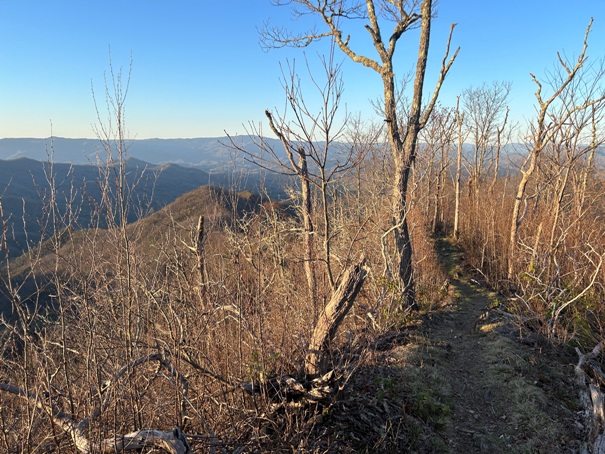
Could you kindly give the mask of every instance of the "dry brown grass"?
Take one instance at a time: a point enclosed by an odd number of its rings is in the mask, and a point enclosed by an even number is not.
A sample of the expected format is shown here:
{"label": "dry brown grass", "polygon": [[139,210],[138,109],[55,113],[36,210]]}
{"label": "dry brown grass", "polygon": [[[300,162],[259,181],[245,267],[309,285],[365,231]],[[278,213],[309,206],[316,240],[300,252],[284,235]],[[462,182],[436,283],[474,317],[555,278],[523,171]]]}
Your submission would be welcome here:
{"label": "dry brown grass", "polygon": [[[32,251],[30,266],[24,261],[13,272],[30,275],[32,300],[14,313],[15,327],[3,330],[4,379],[38,395],[45,396],[77,418],[88,417],[104,401],[103,384],[125,365],[149,355],[161,353],[179,373],[172,375],[151,361],[126,372],[111,388],[111,396],[100,417],[91,422],[91,432],[99,438],[149,427],[163,428],[182,427],[200,450],[219,445],[231,450],[266,451],[299,449],[309,453],[334,446],[360,446],[364,443],[386,450],[412,446],[414,430],[421,439],[425,430],[412,419],[359,442],[325,444],[346,421],[339,413],[351,408],[346,403],[357,391],[349,387],[365,384],[373,376],[376,400],[390,393],[389,380],[409,379],[404,369],[381,371],[363,352],[372,352],[373,340],[410,324],[414,317],[402,304],[400,287],[392,272],[395,266],[392,238],[386,234],[391,225],[388,181],[381,177],[389,166],[388,160],[374,159],[358,177],[359,193],[341,186],[330,194],[332,265],[336,278],[364,251],[370,273],[357,302],[333,341],[330,367],[343,371],[343,389],[331,403],[275,410],[276,397],[263,393],[251,396],[238,386],[244,382],[264,384],[274,375],[290,374],[301,380],[309,339],[318,317],[331,294],[325,261],[317,258],[313,264],[318,279],[317,300],[309,300],[299,219],[296,214],[296,199],[287,206],[216,188],[201,188],[151,216],[130,225],[80,231],[67,230],[63,237],[50,240],[40,252]],[[598,184],[594,184],[589,210],[575,223],[573,210],[563,211],[558,223],[570,226],[556,251],[559,279],[553,288],[553,256],[537,233],[549,231],[553,219],[545,196],[528,215],[519,234],[524,246],[515,258],[516,281],[504,281],[507,268],[508,233],[513,181],[501,178],[492,193],[483,190],[479,201],[463,197],[461,239],[467,263],[486,282],[500,289],[514,289],[518,294],[517,305],[506,308],[532,320],[533,326],[552,337],[590,342],[603,331],[605,316],[600,304],[605,274],[601,269],[596,285],[561,314],[553,331],[553,304],[560,304],[582,291],[589,282],[603,248],[596,240],[605,233],[597,218],[601,213]],[[436,309],[452,297],[447,276],[438,259],[424,193],[413,191],[408,219],[413,239],[417,291],[422,309]],[[0,446],[20,452],[38,452],[42,445],[73,453],[73,444],[45,413],[12,396],[1,393],[4,434]],[[200,214],[206,218],[204,249],[205,274],[200,277],[195,246],[196,225]],[[444,229],[451,222],[450,197],[445,197]],[[434,398],[440,392],[437,377],[431,386]],[[559,290],[558,300],[547,298],[552,289]],[[322,235],[322,219],[316,220],[318,238]],[[399,402],[401,396],[388,395],[389,401]]]}
{"label": "dry brown grass", "polygon": [[[88,418],[102,405],[101,416],[91,419],[90,436],[99,439],[144,428],[182,428],[200,449],[213,444],[247,451],[288,450],[296,445],[309,452],[321,445],[304,437],[314,426],[315,416],[330,413],[330,406],[275,409],[275,397],[262,394],[250,396],[238,386],[246,382],[262,384],[272,376],[286,374],[302,379],[308,341],[319,315],[331,294],[324,261],[318,259],[313,263],[318,277],[318,301],[309,301],[303,263],[305,254],[301,245],[300,222],[294,209],[263,202],[250,194],[239,194],[207,186],[184,196],[151,216],[129,225],[112,225],[109,229],[67,230],[61,241],[51,241],[12,271],[16,277],[28,275],[33,285],[32,301],[15,316],[16,328],[3,330],[4,379],[35,395],[44,396],[77,419]],[[331,366],[350,377],[357,367],[360,352],[371,343],[371,339],[409,321],[409,312],[403,309],[400,290],[389,270],[393,268],[392,237],[382,238],[392,222],[386,196],[388,185],[382,180],[368,179],[362,196],[343,190],[331,200],[333,266],[336,277],[364,251],[371,274],[350,316],[345,321],[332,344]],[[0,446],[20,452],[38,452],[42,446],[73,453],[73,443],[42,411],[15,397],[1,393],[4,436]],[[416,258],[416,276],[420,301],[427,308],[439,300],[439,288],[445,279],[437,261],[434,245],[418,209],[409,213]],[[126,365],[159,352],[175,369],[175,376],[153,361],[142,363],[118,377],[107,392],[104,383]],[[206,275],[200,277],[194,244],[198,216],[205,216],[204,256]],[[322,219],[316,219],[319,236],[322,232]]]}
{"label": "dry brown grass", "polygon": [[[605,275],[599,264],[605,252],[601,239],[605,233],[600,219],[603,204],[601,183],[598,179],[591,182],[584,203],[579,208],[576,189],[572,184],[564,193],[562,209],[556,218],[553,208],[555,188],[548,186],[548,182],[533,186],[531,190],[540,195],[531,201],[519,232],[520,244],[514,256],[509,257],[510,214],[512,210],[514,179],[501,178],[493,195],[486,191],[477,206],[465,196],[462,208],[462,233],[460,241],[469,262],[487,283],[515,297],[510,310],[532,321],[532,326],[554,341],[567,341],[573,339],[589,347],[602,334],[602,325],[605,315],[601,308],[605,289]],[[511,282],[506,278],[509,259],[513,261],[514,278]]]}

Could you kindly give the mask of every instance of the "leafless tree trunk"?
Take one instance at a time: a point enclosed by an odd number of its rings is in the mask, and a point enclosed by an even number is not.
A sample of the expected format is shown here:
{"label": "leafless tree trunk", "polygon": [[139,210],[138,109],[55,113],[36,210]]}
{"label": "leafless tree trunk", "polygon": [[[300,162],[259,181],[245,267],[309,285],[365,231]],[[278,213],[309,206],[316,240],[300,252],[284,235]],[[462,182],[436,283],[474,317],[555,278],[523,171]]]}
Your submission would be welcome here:
{"label": "leafless tree trunk", "polygon": [[[423,113],[422,98],[430,38],[430,30],[433,11],[432,0],[423,0],[418,11],[415,4],[409,5],[405,2],[383,3],[378,13],[374,0],[366,0],[365,8],[357,2],[334,0],[319,3],[308,0],[296,0],[291,2],[276,1],[276,4],[293,4],[299,6],[298,14],[309,13],[317,15],[328,29],[323,33],[315,31],[305,32],[295,35],[280,28],[265,29],[260,38],[266,47],[294,46],[305,46],[318,39],[332,37],[342,52],[352,60],[373,70],[380,75],[383,85],[383,105],[388,137],[395,165],[392,197],[393,223],[396,249],[398,254],[398,275],[401,283],[405,304],[414,307],[416,300],[413,273],[412,248],[407,220],[408,205],[407,196],[410,171],[416,156],[416,147],[419,132],[424,126],[436,102],[442,84],[459,50],[449,59],[452,25],[446,51],[433,95]],[[404,33],[420,21],[420,33],[413,91],[409,112],[406,118],[400,119],[398,113],[395,69],[393,63],[397,43]],[[340,20],[355,19],[360,17],[368,21],[365,28],[378,55],[379,61],[356,52],[342,30]],[[383,31],[379,23],[379,15],[395,24],[387,43],[383,38]]]}
{"label": "leafless tree trunk", "polygon": [[453,234],[456,241],[459,239],[460,227],[459,229],[460,217],[460,207],[461,185],[461,171],[463,148],[465,138],[463,134],[462,129],[464,122],[464,112],[461,112],[459,108],[459,99],[458,97],[456,108],[456,118],[458,142],[457,145],[457,159],[455,179],[455,193],[454,230]]}
{"label": "leafless tree trunk", "polygon": [[421,138],[425,145],[421,150],[419,158],[423,158],[423,164],[426,168],[423,178],[427,180],[425,206],[425,215],[427,219],[431,219],[431,230],[436,234],[444,223],[443,202],[447,172],[450,165],[450,155],[454,140],[455,126],[455,110],[438,106],[434,110],[427,124],[423,130]]}
{"label": "leafless tree trunk", "polygon": [[[519,182],[513,207],[511,222],[508,258],[508,277],[509,281],[513,279],[515,271],[514,260],[517,249],[519,227],[525,218],[528,203],[526,191],[529,182],[537,167],[544,148],[560,131],[571,117],[578,112],[586,110],[605,99],[605,95],[598,93],[595,98],[593,89],[581,94],[570,93],[568,88],[573,88],[573,83],[581,79],[580,71],[585,65],[587,58],[588,38],[592,24],[592,19],[585,32],[583,47],[573,67],[558,54],[561,75],[560,79],[554,78],[549,82],[553,89],[553,94],[545,100],[542,95],[543,84],[531,73],[532,79],[537,86],[536,97],[538,104],[538,114],[532,136],[532,141],[529,153],[521,167],[521,178]],[[551,108],[558,101],[562,102],[563,108],[557,113],[551,112]],[[573,105],[566,102],[573,100]],[[578,99],[578,95],[583,99]]]}
{"label": "leafless tree trunk", "polygon": [[493,196],[494,188],[499,177],[500,165],[500,161],[502,149],[504,145],[508,142],[510,136],[506,134],[506,129],[507,129],[510,110],[507,105],[506,111],[503,122],[500,127],[498,127],[496,136],[497,136],[493,170],[493,175],[489,190],[490,195]]}
{"label": "leafless tree trunk", "polygon": [[[310,180],[307,158],[307,154],[302,145],[298,146],[290,141],[275,124],[272,114],[267,109],[265,113],[269,121],[270,128],[282,143],[290,161],[290,166],[295,172],[299,180],[301,188],[301,214],[303,223],[304,241],[305,248],[304,267],[308,285],[310,301],[315,305],[317,301],[317,285],[315,271],[313,264],[315,260],[314,240],[315,230],[313,220]],[[298,158],[297,162],[294,158],[295,153]]]}
{"label": "leafless tree trunk", "polygon": [[576,204],[576,212],[578,218],[582,216],[584,212],[586,204],[586,195],[589,178],[594,172],[595,168],[595,156],[598,148],[603,142],[603,132],[598,129],[597,124],[599,120],[602,120],[603,112],[597,113],[596,106],[592,106],[591,113],[591,139],[589,149],[587,152],[588,156],[585,165],[582,166],[579,187],[577,191]]}

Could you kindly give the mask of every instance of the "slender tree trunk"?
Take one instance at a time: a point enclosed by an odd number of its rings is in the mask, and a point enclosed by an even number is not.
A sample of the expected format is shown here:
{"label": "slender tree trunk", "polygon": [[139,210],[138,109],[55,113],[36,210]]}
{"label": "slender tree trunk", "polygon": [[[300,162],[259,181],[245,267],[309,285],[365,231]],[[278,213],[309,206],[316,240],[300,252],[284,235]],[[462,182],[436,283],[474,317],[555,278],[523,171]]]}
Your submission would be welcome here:
{"label": "slender tree trunk", "polygon": [[578,196],[577,214],[578,218],[582,216],[582,212],[584,211],[584,207],[585,201],[588,178],[593,169],[593,163],[596,151],[598,146],[597,139],[597,128],[595,118],[595,109],[593,105],[592,110],[592,120],[591,124],[592,130],[592,134],[591,147],[587,162],[587,164],[583,170],[581,186]]}
{"label": "slender tree trunk", "polygon": [[553,202],[553,212],[554,216],[553,223],[551,229],[549,244],[549,253],[552,259],[557,248],[555,246],[555,239],[557,227],[559,220],[563,199],[567,185],[572,164],[570,162],[565,169],[564,174],[560,179],[558,183],[558,190],[555,198]]}
{"label": "slender tree trunk", "polygon": [[494,170],[491,184],[489,190],[490,195],[493,199],[493,192],[497,181],[499,176],[499,166],[500,158],[502,147],[502,137],[506,127],[508,120],[510,109],[507,107],[504,120],[501,127],[497,131],[497,136],[496,155],[494,161]]}
{"label": "slender tree trunk", "polygon": [[403,294],[406,307],[416,308],[415,284],[413,274],[413,253],[407,218],[407,213],[408,209],[406,196],[410,170],[410,166],[402,167],[401,164],[396,166],[395,179],[393,191],[394,207],[394,217],[393,222],[396,227],[394,231],[395,235],[395,245],[399,256],[398,271],[399,277],[403,285]]}
{"label": "slender tree trunk", "polygon": [[207,295],[207,288],[208,278],[206,266],[205,241],[204,216],[200,214],[196,230],[195,245],[194,247],[196,255],[200,289],[200,294],[203,299]]}
{"label": "slender tree trunk", "polygon": [[437,183],[435,199],[435,205],[433,211],[433,216],[431,228],[432,231],[435,235],[439,229],[439,217],[440,211],[439,207],[441,192],[441,176],[438,176]]}
{"label": "slender tree trunk", "polygon": [[447,150],[451,149],[449,143],[447,146],[443,145],[441,151],[441,157],[439,169],[437,176],[437,183],[435,199],[435,205],[434,209],[432,230],[435,235],[444,224],[443,207],[443,190],[445,186],[445,181],[446,171],[449,166],[447,159]]}
{"label": "slender tree trunk", "polygon": [[324,174],[324,169],[321,169],[322,179],[321,187],[320,188],[322,200],[322,206],[324,229],[324,236],[323,240],[324,256],[328,280],[332,291],[335,291],[335,285],[332,268],[331,253],[331,234],[332,236],[330,218],[328,210],[328,193],[327,195],[328,187],[327,180]]}
{"label": "slender tree trunk", "polygon": [[454,225],[454,239],[458,242],[459,236],[460,207],[461,185],[461,168],[463,145],[464,139],[462,133],[462,129],[464,118],[464,114],[460,114],[459,107],[459,98],[458,100],[456,110],[456,116],[458,136],[457,156],[457,160],[455,182],[455,202]]}
{"label": "slender tree trunk", "polygon": [[527,185],[531,176],[536,168],[539,155],[541,150],[532,150],[530,156],[525,160],[531,161],[527,170],[521,169],[522,177],[519,183],[514,203],[511,222],[510,235],[508,266],[508,272],[507,274],[509,282],[514,277],[514,267],[518,238],[518,230],[524,218],[527,207],[525,206],[524,212],[521,215],[521,205],[524,200]]}
{"label": "slender tree trunk", "polygon": [[318,315],[318,307],[316,278],[313,265],[315,259],[314,246],[314,226],[312,218],[312,209],[311,190],[310,183],[307,177],[308,171],[306,155],[304,150],[297,150],[299,158],[299,166],[301,173],[298,175],[301,183],[301,198],[302,196],[301,206],[303,225],[305,251],[304,266],[309,292],[309,296],[315,310],[315,315]]}

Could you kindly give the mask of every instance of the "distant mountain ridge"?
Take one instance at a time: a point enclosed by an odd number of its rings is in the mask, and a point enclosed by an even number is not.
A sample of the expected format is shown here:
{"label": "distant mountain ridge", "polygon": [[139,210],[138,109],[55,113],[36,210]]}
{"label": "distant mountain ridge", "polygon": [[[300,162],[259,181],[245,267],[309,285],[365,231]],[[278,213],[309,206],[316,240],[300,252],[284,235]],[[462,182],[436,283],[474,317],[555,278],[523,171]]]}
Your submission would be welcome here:
{"label": "distant mountain ridge", "polygon": [[[127,141],[127,157],[137,159],[151,164],[174,163],[190,167],[196,167],[206,171],[221,171],[230,166],[236,153],[230,145],[230,140],[227,136],[211,138],[167,139],[137,139]],[[10,160],[24,157],[41,161],[47,161],[51,159],[55,162],[77,164],[96,164],[98,159],[105,160],[105,152],[100,141],[96,139],[78,139],[55,137],[51,138],[6,138],[0,139],[0,160]],[[258,148],[250,136],[236,136],[232,138],[240,146],[254,153]],[[279,150],[281,145],[277,139],[266,138],[267,143]]]}
{"label": "distant mountain ridge", "polygon": [[[7,241],[11,256],[18,255],[30,245],[34,244],[44,238],[44,220],[49,211],[48,201],[51,193],[48,175],[52,174],[54,180],[56,207],[60,216],[71,213],[71,221],[77,228],[87,228],[93,223],[103,227],[104,214],[98,212],[104,178],[101,168],[93,164],[77,165],[56,162],[51,167],[49,163],[22,157],[17,159],[7,160],[0,160],[0,201],[9,230]],[[172,202],[181,195],[208,184],[210,179],[209,174],[199,169],[183,167],[175,164],[154,165],[135,159],[129,159],[126,164],[128,186],[132,188],[131,207],[127,220],[131,222]],[[113,170],[109,178],[111,193],[115,191]]]}
{"label": "distant mountain ridge", "polygon": [[[258,168],[243,159],[243,154],[235,150],[231,144],[231,138],[240,147],[254,154],[258,154],[257,138],[245,135],[230,137],[225,136],[206,138],[136,139],[127,141],[127,157],[156,165],[168,163],[178,164],[185,167],[194,167],[210,173],[223,174],[237,168],[258,172]],[[53,138],[0,138],[0,160],[11,160],[24,157],[40,161],[52,160],[58,163],[85,164],[96,164],[99,160],[105,161],[105,153],[99,139],[51,137]],[[512,143],[505,146],[502,154],[503,160],[501,164],[505,168],[512,162],[517,163],[526,150],[524,144]],[[265,137],[263,141],[279,155],[285,157],[283,147],[279,140]],[[464,153],[469,159],[473,152],[473,145],[466,143],[464,147]],[[347,143],[335,143],[334,146],[342,149],[347,147]],[[599,155],[605,154],[605,147],[599,147]]]}

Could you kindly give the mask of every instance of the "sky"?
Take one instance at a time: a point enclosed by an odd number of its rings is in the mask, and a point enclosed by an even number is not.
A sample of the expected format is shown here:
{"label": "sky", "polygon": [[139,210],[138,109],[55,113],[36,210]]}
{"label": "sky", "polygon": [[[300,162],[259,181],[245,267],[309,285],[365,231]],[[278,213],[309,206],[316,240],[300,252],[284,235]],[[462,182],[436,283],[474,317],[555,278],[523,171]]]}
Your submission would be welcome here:
{"label": "sky", "polygon": [[[122,69],[124,80],[131,65],[129,89],[125,103],[126,127],[130,139],[212,137],[245,134],[251,125],[262,125],[264,133],[269,132],[263,110],[283,111],[285,96],[281,81],[282,70],[295,62],[297,74],[309,89],[305,58],[314,77],[321,77],[319,58],[328,51],[328,42],[316,43],[305,49],[286,48],[264,51],[259,44],[259,30],[266,22],[298,31],[314,23],[313,17],[296,18],[288,6],[276,7],[268,0],[0,0],[0,137],[50,137],[92,138],[97,122],[93,90],[104,121],[104,77],[109,74],[110,62],[116,74]],[[529,73],[543,78],[555,65],[557,50],[572,58],[581,50],[584,32],[591,17],[595,18],[589,44],[590,62],[605,57],[605,0],[438,0],[438,17],[433,21],[426,87],[427,93],[432,90],[451,23],[457,23],[451,46],[462,48],[443,87],[440,99],[443,106],[452,106],[462,90],[495,81],[512,82],[510,104],[512,117],[520,122],[532,119],[535,87]],[[379,97],[382,89],[378,74],[349,60],[337,51],[336,60],[341,63],[344,87],[343,106],[348,113],[370,119],[375,117],[372,101]],[[417,32],[403,37],[395,58],[396,71],[403,79],[415,62]],[[364,54],[375,56],[361,21],[358,29],[351,30],[351,46]],[[317,93],[307,89],[305,97],[313,105]]]}

